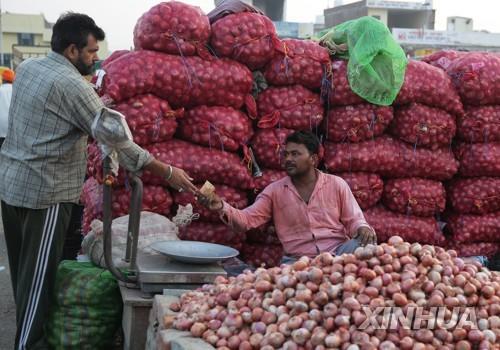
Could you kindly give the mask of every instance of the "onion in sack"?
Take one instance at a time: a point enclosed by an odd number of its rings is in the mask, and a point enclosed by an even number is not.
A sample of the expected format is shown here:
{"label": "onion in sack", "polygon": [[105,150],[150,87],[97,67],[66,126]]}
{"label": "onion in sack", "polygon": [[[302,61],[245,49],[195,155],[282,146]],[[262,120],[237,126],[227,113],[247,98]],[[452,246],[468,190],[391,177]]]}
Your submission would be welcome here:
{"label": "onion in sack", "polygon": [[294,86],[275,87],[271,87],[260,93],[257,99],[257,103],[259,119],[258,126],[264,128],[280,127],[297,130],[303,130],[308,129],[313,130],[318,127],[323,119],[324,112],[321,100],[319,94],[314,93],[301,85],[292,85]]}
{"label": "onion in sack", "polygon": [[382,196],[384,184],[380,176],[375,174],[358,172],[360,173],[353,172],[355,173],[344,173],[336,174],[345,180],[349,186],[357,202],[362,209],[368,209],[378,203]]}
{"label": "onion in sack", "polygon": [[243,145],[247,143],[253,134],[252,124],[247,115],[240,111],[230,107],[214,107],[200,106],[187,111],[185,117],[179,123],[179,130],[178,135],[183,139],[197,144],[235,152]]}
{"label": "onion in sack", "polygon": [[208,54],[205,47],[208,43],[211,32],[210,22],[208,18],[199,7],[190,5],[177,1],[161,2],[154,6],[140,17],[134,29],[134,43],[136,50],[144,49],[158,51],[176,55],[192,56],[198,53],[206,57]]}
{"label": "onion in sack", "polygon": [[387,180],[385,183],[383,202],[386,207],[394,211],[404,214],[410,214],[418,216],[433,216],[437,213],[444,212],[446,201],[446,195],[444,187],[442,183],[437,181],[425,179],[413,178],[406,179],[399,179]]}

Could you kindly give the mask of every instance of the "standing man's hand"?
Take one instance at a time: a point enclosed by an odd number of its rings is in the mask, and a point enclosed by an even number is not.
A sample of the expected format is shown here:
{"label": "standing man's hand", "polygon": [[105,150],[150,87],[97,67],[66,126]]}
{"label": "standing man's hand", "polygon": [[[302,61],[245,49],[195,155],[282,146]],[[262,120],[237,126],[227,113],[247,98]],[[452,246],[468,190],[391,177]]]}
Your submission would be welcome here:
{"label": "standing man's hand", "polygon": [[199,192],[197,187],[192,183],[193,179],[183,170],[179,168],[166,164],[155,159],[153,159],[150,163],[145,166],[144,169],[148,170],[154,174],[161,177],[173,188],[180,192],[184,191],[188,191],[198,196]]}
{"label": "standing man's hand", "polygon": [[212,195],[207,197],[202,195],[198,196],[198,202],[204,206],[208,209],[212,211],[218,211],[222,210],[223,206],[223,202],[222,200],[217,194],[213,193]]}
{"label": "standing man's hand", "polygon": [[358,239],[361,243],[362,247],[368,244],[376,244],[377,242],[377,238],[375,233],[373,229],[367,226],[362,226],[357,229],[357,230],[353,237],[353,238]]}
{"label": "standing man's hand", "polygon": [[170,179],[167,179],[168,184],[175,189],[179,191],[188,191],[196,195],[199,191],[192,183],[193,179],[183,170],[179,168],[171,166],[172,170],[171,169],[172,174],[167,176],[167,178],[170,176]]}

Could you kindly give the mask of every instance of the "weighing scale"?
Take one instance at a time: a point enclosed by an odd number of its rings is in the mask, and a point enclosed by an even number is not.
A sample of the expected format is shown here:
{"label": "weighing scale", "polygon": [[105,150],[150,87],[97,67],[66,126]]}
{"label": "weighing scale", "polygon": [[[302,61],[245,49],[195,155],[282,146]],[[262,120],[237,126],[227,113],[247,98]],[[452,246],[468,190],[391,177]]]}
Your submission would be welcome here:
{"label": "weighing scale", "polygon": [[[140,214],[143,192],[143,185],[141,179],[133,174],[129,174],[129,181],[131,189],[131,196],[129,210],[129,219],[126,250],[124,262],[129,264],[126,269],[118,269],[115,265],[112,258],[112,236],[111,232],[112,212],[112,192],[115,179],[111,171],[111,161],[109,157],[105,157],[103,167],[104,175],[103,198],[103,218],[104,256],[106,265],[110,272],[120,281],[124,282],[128,288],[140,288],[144,295],[163,293],[165,289],[175,289],[179,290],[194,289],[208,283],[213,283],[217,276],[227,276],[219,261],[238,255],[238,251],[228,247],[200,242],[176,241],[158,242],[168,244],[177,244],[181,242],[185,244],[192,244],[192,251],[182,257],[169,256],[162,254],[137,253],[140,222]],[[214,246],[218,246],[220,250],[205,249]],[[184,262],[178,261],[184,257]],[[204,261],[207,257],[208,261]]]}
{"label": "weighing scale", "polygon": [[[139,288],[146,294],[162,293],[166,289],[194,289],[208,283],[213,283],[217,276],[228,276],[219,261],[238,255],[238,251],[228,247],[200,242],[189,242],[179,243],[180,241],[165,242],[165,244],[189,244],[188,250],[185,246],[176,248],[169,256],[163,255],[156,255],[137,252],[143,191],[143,185],[141,179],[135,174],[128,174],[130,186],[132,190],[129,208],[129,219],[126,249],[124,261],[128,266],[124,269],[119,269],[114,265],[112,257],[112,236],[111,232],[112,216],[112,196],[113,186],[116,180],[112,170],[114,149],[124,143],[132,141],[132,135],[123,114],[108,108],[103,108],[96,117],[92,126],[93,137],[103,146],[105,156],[103,160],[103,214],[104,256],[106,265],[110,272],[120,281],[124,282],[127,287]],[[254,176],[263,176],[254,158],[253,152],[249,148],[249,154],[252,161]],[[156,250],[165,253],[164,249],[157,246]],[[185,253],[179,255],[182,247]]]}

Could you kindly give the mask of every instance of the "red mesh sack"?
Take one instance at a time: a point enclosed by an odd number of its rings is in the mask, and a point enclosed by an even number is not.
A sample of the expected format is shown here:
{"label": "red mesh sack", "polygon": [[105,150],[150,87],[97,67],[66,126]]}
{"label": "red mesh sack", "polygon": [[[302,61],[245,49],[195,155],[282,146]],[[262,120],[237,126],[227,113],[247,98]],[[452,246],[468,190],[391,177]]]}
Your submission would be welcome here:
{"label": "red mesh sack", "polygon": [[241,257],[244,262],[255,267],[264,267],[268,268],[272,267],[279,266],[283,255],[283,249],[281,245],[255,244],[247,242],[243,244],[241,251]]}
{"label": "red mesh sack", "polygon": [[460,163],[459,174],[465,177],[494,176],[500,176],[500,143],[476,144],[468,144],[462,143],[457,146],[455,150],[455,154]]}
{"label": "red mesh sack", "polygon": [[242,112],[230,107],[211,107],[201,106],[187,111],[184,118],[179,121],[178,135],[182,139],[206,146],[214,147],[229,151],[237,151],[241,145],[246,144],[253,134],[252,121]]}
{"label": "red mesh sack", "polygon": [[326,126],[328,132],[327,137],[328,141],[335,142],[359,142],[373,138],[373,137],[382,135],[385,130],[393,118],[393,111],[392,107],[378,106],[371,104],[366,103],[349,106],[335,107],[330,109]]}
{"label": "red mesh sack", "polygon": [[343,60],[335,60],[331,62],[332,78],[332,82],[328,89],[323,91],[323,94],[328,96],[330,104],[337,106],[355,105],[356,104],[366,103],[366,100],[365,100],[353,92],[349,84],[347,73],[347,61]]}
{"label": "red mesh sack", "polygon": [[278,245],[282,245],[278,237],[277,238],[275,227],[271,224],[266,224],[260,227],[246,232],[246,242],[255,244],[255,243],[259,244]]}
{"label": "red mesh sack", "polygon": [[489,243],[485,242],[481,243],[466,243],[448,242],[447,249],[452,249],[456,251],[458,256],[461,257],[484,256],[488,258],[492,258],[496,253],[500,251],[500,244],[496,243]]}
{"label": "red mesh sack", "polygon": [[252,71],[261,68],[267,64],[273,56],[275,47],[278,40],[274,25],[270,19],[263,15],[249,12],[242,12],[228,15],[216,21],[212,26],[211,45],[219,56],[228,57],[248,66]]}
{"label": "red mesh sack", "polygon": [[[204,221],[217,223],[221,223],[219,212],[210,211],[203,206],[198,204],[193,194],[186,192],[173,192],[173,200],[175,204],[184,206],[188,204],[193,204],[193,213],[198,213],[201,221]],[[247,193],[241,190],[224,185],[214,185],[218,196],[232,206],[238,209],[245,209],[248,205]],[[201,188],[202,184],[198,184],[196,187]]]}
{"label": "red mesh sack", "polygon": [[336,175],[338,175],[346,181],[350,188],[357,202],[362,209],[367,209],[375,205],[381,199],[384,186],[382,179],[378,175],[369,173],[341,173]]}
{"label": "red mesh sack", "polygon": [[412,177],[422,177],[442,181],[450,178],[457,172],[458,164],[451,151],[441,149],[432,151],[427,149],[414,149],[409,145],[386,136],[359,143],[325,143],[325,166],[332,172],[368,172],[391,178]]}
{"label": "red mesh sack", "polygon": [[453,50],[441,50],[426,56],[421,59],[421,61],[425,62],[438,68],[442,69],[446,71],[454,60],[461,57],[467,53]]}
{"label": "red mesh sack", "polygon": [[174,56],[152,51],[133,51],[108,64],[105,70],[106,74],[103,79],[103,83],[98,87],[100,94],[117,102],[139,95],[151,93],[167,101],[175,108],[184,107],[188,108],[203,105],[229,106],[238,109],[246,103],[255,115],[255,102],[250,94],[253,82],[253,76],[247,68],[239,63],[228,59],[219,59],[208,61],[196,56],[188,57]]}
{"label": "red mesh sack", "polygon": [[272,183],[281,179],[287,175],[286,171],[281,170],[267,169],[262,169],[262,175],[263,176],[254,178],[255,190],[255,192],[260,192],[266,188],[266,187]]}
{"label": "red mesh sack", "polygon": [[316,42],[310,40],[288,39],[284,39],[277,48],[274,57],[268,64],[265,69],[264,74],[268,83],[274,85],[290,85],[299,84],[311,89],[321,88],[323,79],[326,75],[325,73],[330,61],[328,52],[326,48],[322,47]]}
{"label": "red mesh sack", "polygon": [[263,129],[256,132],[251,142],[253,151],[255,155],[258,165],[271,169],[282,170],[284,166],[283,159],[283,153],[287,136],[293,133],[293,130],[280,128],[282,129]]}
{"label": "red mesh sack", "polygon": [[297,130],[313,129],[319,125],[323,119],[324,110],[319,95],[311,91],[300,85],[280,87],[270,87],[258,95],[257,102],[259,121],[258,126],[261,128],[270,128],[279,125],[280,127]]}
{"label": "red mesh sack", "polygon": [[468,53],[453,61],[447,71],[451,78],[464,104],[475,105],[500,104],[500,56],[492,54],[475,52],[476,53]]}
{"label": "red mesh sack", "polygon": [[433,149],[450,145],[456,131],[456,127],[455,118],[446,111],[416,103],[413,103],[409,105],[396,108],[394,114],[394,118],[389,129],[390,133],[404,141],[414,145],[421,146]]}
{"label": "red mesh sack", "polygon": [[[168,190],[161,186],[149,185],[144,185],[143,192],[142,211],[148,211],[163,215],[169,215],[173,200]],[[85,208],[87,214],[93,219],[101,219],[103,208],[102,187],[95,179],[91,178],[85,182],[82,191],[81,200]],[[112,199],[112,214],[113,218],[128,215],[129,209],[131,190],[125,187],[113,188]]]}
{"label": "red mesh sack", "polygon": [[171,109],[167,101],[162,100],[152,94],[147,94],[134,97],[120,103],[112,108],[124,114],[133,136],[134,142],[140,145],[146,145],[152,143],[166,141],[172,139],[177,127],[177,123],[176,118],[183,116],[184,110],[182,109],[175,111]]}
{"label": "red mesh sack", "polygon": [[107,65],[113,61],[131,52],[129,51],[131,50],[116,50],[102,62],[101,67],[102,68],[106,68]]}
{"label": "red mesh sack", "polygon": [[[163,162],[180,168],[186,171],[197,182],[202,183],[207,180],[215,184],[224,184],[233,187],[243,189],[253,189],[253,179],[246,166],[238,155],[213,148],[211,149],[174,139],[166,142],[148,145],[144,147],[147,150],[157,159]],[[167,185],[166,181],[146,170],[141,176],[142,181],[146,184],[161,185]],[[91,165],[88,164],[88,172],[102,183],[102,162],[97,162]],[[125,182],[124,170],[120,168],[120,173],[115,183],[122,186]]]}
{"label": "red mesh sack", "polygon": [[198,241],[218,244],[230,246],[238,250],[242,247],[245,236],[245,234],[232,231],[229,227],[221,223],[214,223],[198,221],[195,221],[186,226],[179,228],[179,238],[182,240]]}
{"label": "red mesh sack", "polygon": [[443,109],[454,114],[463,114],[463,107],[459,97],[453,85],[449,76],[442,70],[423,62],[411,60],[408,64],[403,85],[395,102],[396,105],[407,104],[413,102],[418,102],[430,106]]}
{"label": "red mesh sack", "polygon": [[500,142],[500,106],[470,106],[466,108],[465,115],[457,118],[457,134],[458,138],[464,141],[475,143]]}
{"label": "red mesh sack", "polygon": [[[162,186],[150,185],[144,185],[143,192],[143,201],[141,211],[147,211],[167,216],[170,212],[173,201],[171,196],[168,190]],[[129,209],[131,190],[124,188],[114,189],[113,194],[113,203],[112,207],[114,216],[117,217],[128,215]]]}
{"label": "red mesh sack", "polygon": [[210,37],[211,29],[208,17],[203,12],[199,7],[193,6],[177,1],[161,2],[154,6],[140,17],[134,29],[134,44],[136,49],[145,49],[164,52],[170,54],[191,56],[200,51],[205,54],[205,47]]}
{"label": "red mesh sack", "polygon": [[453,241],[458,242],[472,243],[473,242],[485,242],[498,243],[500,235],[500,212],[493,213],[482,215],[474,215],[468,214],[452,215],[447,218],[447,229],[452,235]]}
{"label": "red mesh sack", "polygon": [[437,181],[415,178],[388,180],[385,183],[383,198],[383,202],[386,207],[396,212],[404,214],[411,214],[417,216],[432,216],[437,213],[443,212],[446,204],[446,195],[444,187],[442,183]]}
{"label": "red mesh sack", "polygon": [[253,180],[247,168],[240,158],[235,154],[215,149],[210,149],[178,140],[174,140],[169,142],[156,144],[147,148],[154,157],[166,163],[171,164],[184,170],[197,182],[201,183],[207,180],[215,184],[224,184],[236,188],[245,189],[249,189],[253,188]]}
{"label": "red mesh sack", "polygon": [[386,242],[391,236],[398,235],[408,242],[412,243],[417,242],[423,244],[442,245],[444,242],[444,237],[438,226],[438,222],[434,218],[428,217],[420,217],[396,213],[390,211],[380,206],[376,206],[365,211],[364,215],[367,221],[376,231],[378,243]]}
{"label": "red mesh sack", "polygon": [[87,208],[84,208],[83,212],[82,223],[82,235],[84,236],[88,234],[88,231],[89,233],[91,229],[90,225],[93,220],[97,218],[93,216],[92,216]]}
{"label": "red mesh sack", "polygon": [[87,169],[86,173],[87,177],[93,177],[99,180],[100,183],[102,183],[102,159],[101,152],[96,143],[89,143],[87,147]]}
{"label": "red mesh sack", "polygon": [[454,180],[449,186],[447,191],[450,204],[455,212],[465,214],[485,214],[500,211],[500,178],[480,177],[481,178],[459,179]]}

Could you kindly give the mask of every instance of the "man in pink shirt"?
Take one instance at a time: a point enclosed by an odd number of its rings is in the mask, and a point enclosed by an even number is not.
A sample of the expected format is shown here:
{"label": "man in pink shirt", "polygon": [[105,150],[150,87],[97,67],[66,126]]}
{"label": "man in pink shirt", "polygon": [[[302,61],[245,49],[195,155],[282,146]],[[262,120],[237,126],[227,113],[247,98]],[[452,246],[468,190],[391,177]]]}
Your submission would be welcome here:
{"label": "man in pink shirt", "polygon": [[312,132],[298,131],[287,137],[284,158],[285,166],[288,176],[269,185],[258,196],[254,204],[242,210],[235,209],[215,194],[213,197],[199,199],[207,208],[220,212],[222,220],[234,229],[245,231],[258,227],[272,220],[275,226],[278,237],[283,245],[286,256],[283,262],[289,262],[301,256],[313,257],[322,252],[330,252],[334,254],[352,253],[358,246],[376,243],[376,236],[374,231],[368,224],[347,183],[339,177],[322,173],[316,168],[319,161],[320,142]]}

